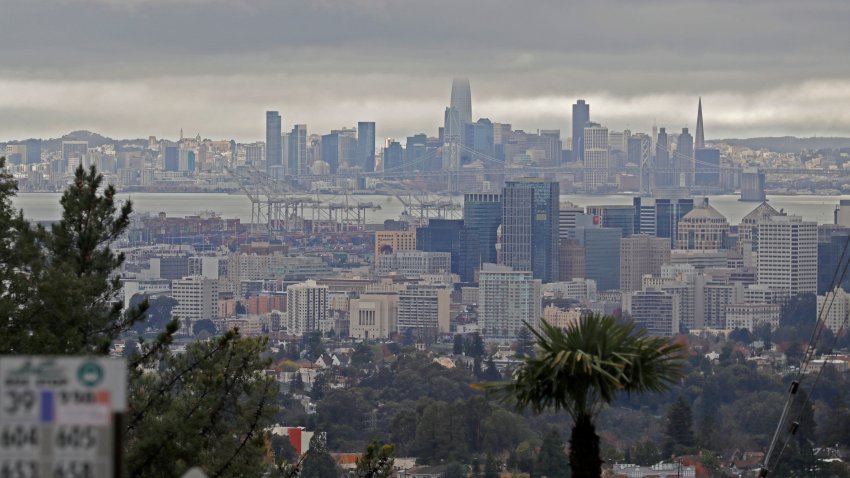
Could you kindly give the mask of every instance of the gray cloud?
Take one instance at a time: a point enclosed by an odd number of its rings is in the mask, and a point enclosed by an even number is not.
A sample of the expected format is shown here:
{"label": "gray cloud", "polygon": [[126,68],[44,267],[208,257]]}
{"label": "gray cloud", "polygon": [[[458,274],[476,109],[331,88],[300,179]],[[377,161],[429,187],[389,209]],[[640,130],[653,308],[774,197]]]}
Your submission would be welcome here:
{"label": "gray cloud", "polygon": [[0,30],[0,139],[58,135],[71,129],[90,128],[114,136],[174,135],[179,128],[216,138],[261,139],[264,109],[280,109],[285,123],[306,122],[315,133],[361,120],[378,120],[379,135],[398,137],[420,131],[435,133],[447,101],[451,77],[460,73],[472,79],[474,114],[525,128],[569,128],[569,105],[577,96],[589,99],[593,118],[613,128],[648,131],[654,120],[673,129],[692,123],[697,95],[704,96],[708,137],[762,134],[849,134],[850,36],[843,31],[850,17],[850,7],[844,1],[609,1],[591,2],[479,0],[460,1],[366,0],[349,1],[199,0],[4,0]]}

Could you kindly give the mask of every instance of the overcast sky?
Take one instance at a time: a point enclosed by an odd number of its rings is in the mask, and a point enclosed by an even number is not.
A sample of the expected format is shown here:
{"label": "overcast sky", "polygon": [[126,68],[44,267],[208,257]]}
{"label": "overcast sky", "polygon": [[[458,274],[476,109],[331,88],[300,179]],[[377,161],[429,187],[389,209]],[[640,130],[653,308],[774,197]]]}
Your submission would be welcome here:
{"label": "overcast sky", "polygon": [[112,137],[176,137],[182,127],[187,135],[244,141],[264,139],[264,110],[280,110],[285,130],[295,123],[306,123],[310,133],[376,120],[379,137],[403,137],[420,131],[435,135],[449,97],[452,76],[468,76],[472,82],[473,118],[484,117],[528,130],[557,128],[569,137],[570,105],[579,97],[591,104],[591,119],[614,129],[650,132],[653,123],[672,131],[695,126],[697,99],[702,95],[707,138],[767,135],[850,135],[850,1],[653,0],[637,1],[377,0],[0,0],[0,141],[30,137],[56,137],[75,129],[88,129]]}

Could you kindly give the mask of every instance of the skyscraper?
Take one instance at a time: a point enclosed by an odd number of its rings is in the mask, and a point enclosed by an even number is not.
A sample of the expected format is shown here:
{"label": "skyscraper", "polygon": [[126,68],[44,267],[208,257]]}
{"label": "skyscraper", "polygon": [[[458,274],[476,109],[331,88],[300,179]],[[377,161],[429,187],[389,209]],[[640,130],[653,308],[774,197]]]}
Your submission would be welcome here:
{"label": "skyscraper", "polygon": [[694,168],[694,144],[693,137],[689,133],[688,128],[683,128],[677,139],[676,160],[674,163],[679,176],[676,179],[676,185],[682,187],[687,187],[693,184]]}
{"label": "skyscraper", "polygon": [[595,280],[599,291],[618,289],[620,284],[620,252],[621,230],[617,228],[597,227],[576,227],[576,237],[585,251],[585,273],[584,278]]}
{"label": "skyscraper", "polygon": [[470,84],[468,78],[454,78],[452,84],[450,107],[455,108],[460,116],[461,126],[472,122],[471,94]]}
{"label": "skyscraper", "polygon": [[584,100],[580,99],[572,106],[572,153],[574,161],[579,161],[584,159],[584,128],[590,120],[589,111],[589,105]]}
{"label": "skyscraper", "polygon": [[757,275],[759,284],[791,296],[806,293],[815,293],[817,289],[817,273],[818,245],[817,222],[804,221],[800,216],[773,216],[769,219],[761,221],[756,225],[758,254],[757,259]]}
{"label": "skyscraper", "polygon": [[340,133],[331,133],[321,136],[321,160],[329,165],[330,174],[335,174],[339,166],[340,158]]}
{"label": "skyscraper", "polygon": [[281,117],[278,111],[266,111],[266,145],[265,149],[266,159],[266,169],[268,173],[275,167],[283,166],[282,160],[281,123]]}
{"label": "skyscraper", "polygon": [[301,124],[297,124],[293,126],[290,134],[288,143],[288,157],[287,174],[296,177],[307,173],[307,125]]}
{"label": "skyscraper", "polygon": [[447,252],[451,254],[451,272],[459,275],[463,282],[474,282],[474,271],[479,265],[479,231],[465,226],[464,220],[436,219],[430,219],[426,227],[420,227],[416,229],[416,246],[417,250],[429,252]]}
{"label": "skyscraper", "polygon": [[700,149],[705,148],[704,130],[703,121],[701,102],[701,96],[698,103],[698,111],[696,127],[695,136],[695,141],[694,145],[695,149]]}
{"label": "skyscraper", "polygon": [[607,128],[599,125],[591,123],[583,129],[583,137],[584,149],[583,153],[584,163],[584,179],[586,191],[593,192],[605,186],[608,182],[610,169],[609,160],[608,141],[609,137]]}
{"label": "skyscraper", "polygon": [[544,283],[557,281],[559,257],[558,236],[559,212],[559,183],[535,178],[527,178],[506,182],[502,196],[502,232],[501,253],[502,263],[518,271],[532,271],[534,278],[541,279]]}
{"label": "skyscraper", "polygon": [[365,172],[374,172],[375,168],[375,122],[358,122],[357,145],[356,162],[355,166],[359,167]]}
{"label": "skyscraper", "polygon": [[479,245],[480,263],[496,263],[496,250],[497,232],[502,219],[502,212],[501,195],[489,193],[473,193],[464,195],[464,219],[465,225],[478,231],[477,241]]}
{"label": "skyscraper", "polygon": [[660,187],[668,187],[674,184],[674,174],[672,166],[669,159],[669,149],[666,128],[663,127],[659,130],[656,141],[655,162],[656,175],[655,186]]}
{"label": "skyscraper", "polygon": [[636,291],[642,289],[642,279],[645,274],[660,275],[662,265],[669,263],[671,254],[670,243],[664,238],[658,238],[646,235],[634,235],[634,236],[622,239],[620,243],[620,291]]}
{"label": "skyscraper", "polygon": [[680,220],[695,207],[693,198],[672,199],[668,198],[646,198],[636,197],[632,200],[635,207],[635,234],[644,234],[671,239],[671,248],[678,236],[678,225]]}
{"label": "skyscraper", "polygon": [[512,341],[516,339],[517,333],[525,327],[524,321],[535,326],[541,317],[541,280],[535,279],[529,271],[516,271],[509,267],[487,264],[479,274],[479,325],[483,336],[488,339]]}
{"label": "skyscraper", "polygon": [[319,330],[322,323],[328,316],[328,285],[318,285],[313,279],[287,286],[287,333],[292,335],[301,336]]}

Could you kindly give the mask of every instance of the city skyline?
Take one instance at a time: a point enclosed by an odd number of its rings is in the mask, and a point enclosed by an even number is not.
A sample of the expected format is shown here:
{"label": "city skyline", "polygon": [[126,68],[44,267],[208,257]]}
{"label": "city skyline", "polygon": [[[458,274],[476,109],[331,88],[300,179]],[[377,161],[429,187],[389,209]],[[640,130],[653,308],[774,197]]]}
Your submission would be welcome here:
{"label": "city skyline", "polygon": [[[649,131],[653,123],[674,131],[693,126],[697,97],[705,99],[706,139],[769,135],[840,136],[850,131],[850,66],[834,59],[846,57],[850,45],[842,32],[848,10],[839,2],[793,3],[656,2],[619,8],[608,5],[550,5],[540,9],[508,3],[485,7],[474,1],[452,6],[452,16],[439,3],[420,5],[401,2],[358,2],[337,5],[255,1],[226,3],[203,0],[149,0],[128,6],[116,1],[26,2],[15,0],[6,3],[0,38],[8,47],[0,55],[4,68],[0,76],[0,140],[58,136],[70,130],[87,129],[112,137],[175,136],[179,127],[211,138],[262,139],[262,123],[255,112],[278,109],[287,124],[309,124],[312,131],[325,131],[362,121],[376,121],[377,137],[402,137],[413,132],[435,133],[449,100],[450,80],[457,75],[471,78],[475,116],[513,124],[517,129],[570,129],[570,105],[579,97],[594,105],[594,117],[613,130]],[[509,34],[517,24],[535,25],[535,35]],[[792,26],[802,23],[819,25],[803,33]],[[36,37],[21,30],[25,26],[45,33]],[[429,26],[401,31],[403,24]]]}

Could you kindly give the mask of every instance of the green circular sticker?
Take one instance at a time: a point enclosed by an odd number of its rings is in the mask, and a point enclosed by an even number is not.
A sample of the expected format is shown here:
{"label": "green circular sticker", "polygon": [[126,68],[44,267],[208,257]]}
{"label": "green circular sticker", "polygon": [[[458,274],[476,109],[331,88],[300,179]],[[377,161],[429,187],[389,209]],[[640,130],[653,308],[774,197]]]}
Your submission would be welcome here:
{"label": "green circular sticker", "polygon": [[89,361],[81,364],[78,370],[77,375],[79,382],[89,387],[93,387],[99,384],[103,379],[104,373],[102,367],[96,362]]}

